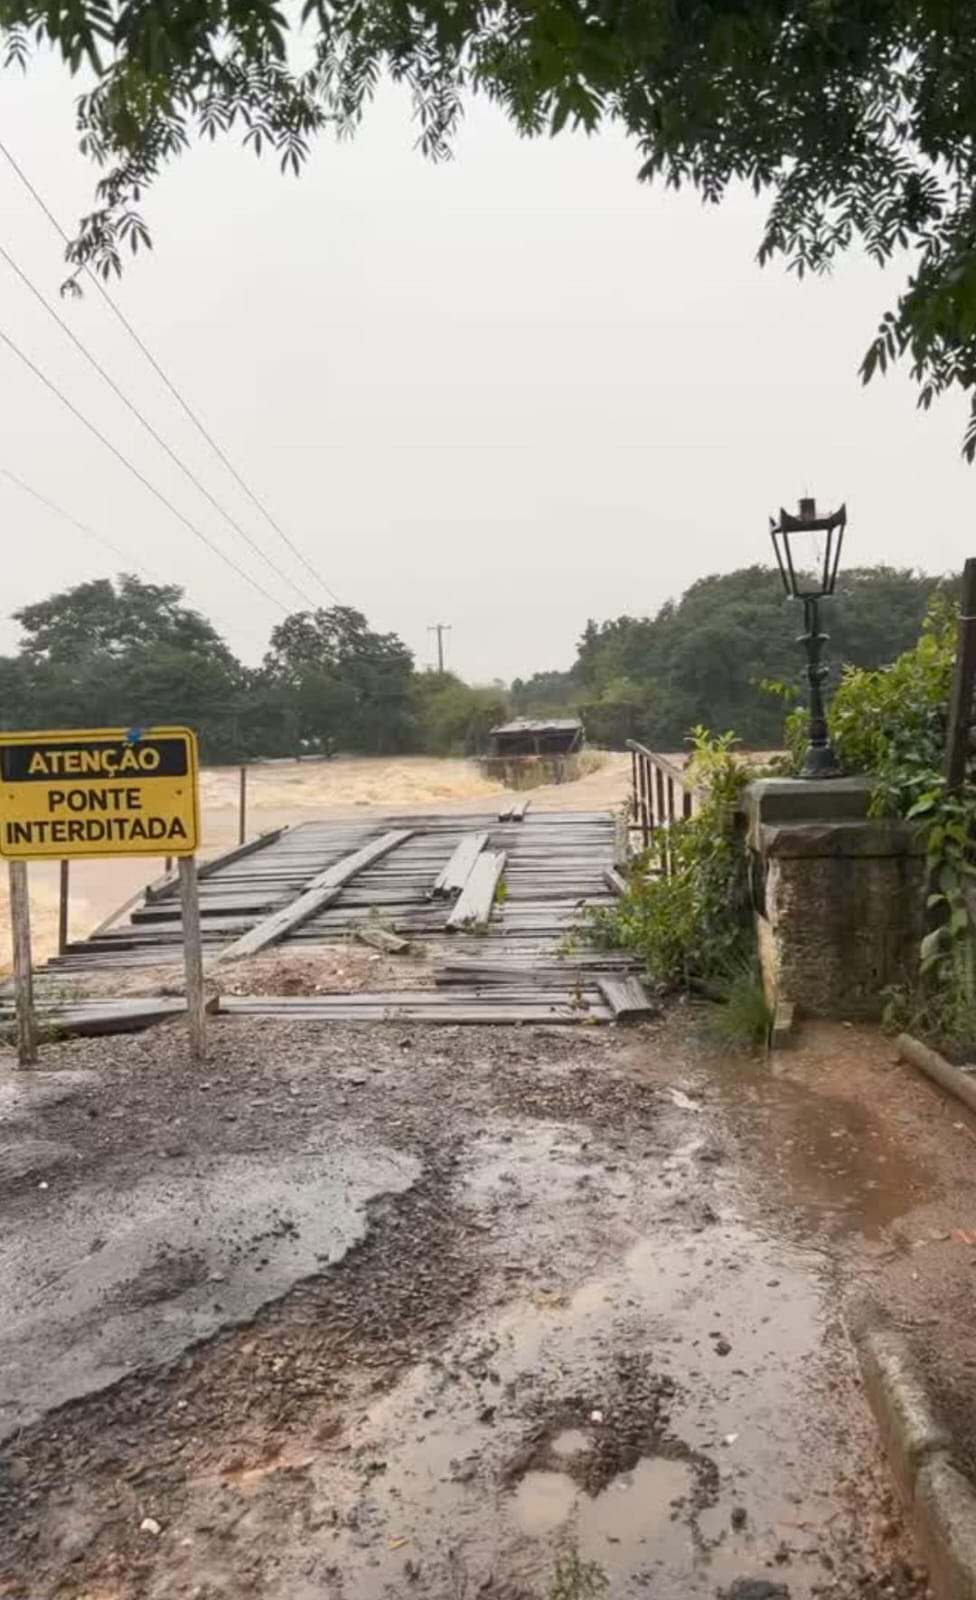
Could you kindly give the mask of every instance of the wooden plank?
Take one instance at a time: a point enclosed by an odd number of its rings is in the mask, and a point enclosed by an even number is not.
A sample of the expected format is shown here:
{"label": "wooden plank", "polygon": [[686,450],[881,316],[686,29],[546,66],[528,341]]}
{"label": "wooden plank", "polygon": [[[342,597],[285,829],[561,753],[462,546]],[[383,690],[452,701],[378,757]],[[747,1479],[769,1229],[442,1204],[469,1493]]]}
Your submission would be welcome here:
{"label": "wooden plank", "polygon": [[354,936],[358,941],[390,954],[402,954],[410,948],[409,941],[383,928],[368,925],[356,927]]}
{"label": "wooden plank", "polygon": [[530,805],[530,800],[527,798],[521,800],[511,807],[510,818],[513,822],[520,822],[524,820]]}
{"label": "wooden plank", "polygon": [[534,992],[560,990],[570,993],[595,991],[596,978],[605,969],[583,969],[579,971],[560,969],[548,969],[528,964],[520,964],[513,961],[504,971],[466,974],[436,973],[435,984],[438,991],[450,991],[454,993],[472,986],[483,991],[494,991],[520,988]]}
{"label": "wooden plank", "polygon": [[487,926],[494,903],[496,889],[506,863],[506,854],[502,851],[484,851],[478,857],[457,902],[447,920],[446,926],[449,932]]}
{"label": "wooden plank", "polygon": [[629,886],[627,881],[615,866],[603,869],[603,882],[618,896],[623,896],[628,892]]}
{"label": "wooden plank", "polygon": [[477,858],[488,843],[489,836],[488,832],[478,832],[464,835],[436,880],[432,892],[435,897],[448,896],[460,892],[464,886]]}
{"label": "wooden plank", "polygon": [[290,1006],[329,1007],[336,1003],[356,1012],[407,1005],[419,1010],[432,1011],[469,1002],[492,1006],[509,1003],[540,1005],[566,1004],[584,1007],[589,1003],[604,1005],[595,984],[584,990],[579,990],[564,982],[562,988],[537,995],[523,985],[515,984],[506,988],[485,989],[475,986],[454,989],[449,994],[437,989],[403,989],[349,992],[338,991],[292,996],[234,996],[238,1011],[260,1012],[270,997],[277,1004],[279,1000]]}
{"label": "wooden plank", "polygon": [[511,804],[498,810],[497,819],[500,822],[504,822],[510,820],[512,813],[513,807]]}
{"label": "wooden plank", "polygon": [[303,892],[278,910],[262,920],[223,950],[217,959],[223,962],[252,955],[278,942],[337,898],[347,882],[366,867],[403,844],[412,835],[406,830],[392,830],[371,843],[345,857],[312,879]]}
{"label": "wooden plank", "polygon": [[486,998],[453,1004],[448,1000],[441,1006],[430,1007],[403,1001],[358,1007],[347,1003],[352,997],[261,997],[260,1006],[253,1005],[254,997],[248,997],[248,1004],[244,1004],[241,997],[221,996],[220,1014],[243,1016],[266,1015],[313,1021],[374,1022],[378,1021],[417,1022],[428,1024],[462,1024],[565,1023],[573,1025],[612,1021],[613,1013],[606,1005],[596,1005],[588,1009],[541,1000],[536,1002],[493,1004]]}
{"label": "wooden plank", "polygon": [[616,1021],[628,1020],[655,1015],[659,1009],[652,1001],[640,979],[635,976],[614,977],[598,974],[596,981],[599,991],[613,1012]]}
{"label": "wooden plank", "polygon": [[[620,869],[626,866],[630,854],[629,845],[629,831],[628,818],[626,812],[622,810],[616,813],[614,817],[613,862],[614,867]],[[632,761],[637,759],[632,754]]]}
{"label": "wooden plank", "polygon": [[[245,843],[233,846],[197,864],[197,879],[201,881],[237,861],[253,854],[278,841],[289,830],[284,826],[268,831]],[[163,875],[145,887],[144,893],[146,901],[150,903],[171,894],[175,895],[179,884],[179,870]]]}
{"label": "wooden plank", "polygon": [[[80,1001],[39,1006],[38,1014],[45,1030],[67,1035],[96,1036],[138,1031],[184,1015],[187,1008],[184,998],[151,998],[136,998]],[[12,1027],[13,1017],[8,1007],[0,1007],[0,1032],[7,1033]],[[208,1013],[216,1011],[218,1002],[216,996],[207,1002]]]}

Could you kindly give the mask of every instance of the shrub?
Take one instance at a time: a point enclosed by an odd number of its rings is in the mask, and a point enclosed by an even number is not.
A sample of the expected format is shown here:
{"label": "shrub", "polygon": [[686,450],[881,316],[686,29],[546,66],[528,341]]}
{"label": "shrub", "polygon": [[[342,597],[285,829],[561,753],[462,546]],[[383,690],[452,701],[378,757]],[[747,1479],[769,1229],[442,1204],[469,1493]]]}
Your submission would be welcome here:
{"label": "shrub", "polygon": [[[954,1052],[970,1049],[976,1040],[976,934],[970,900],[976,869],[976,788],[971,770],[958,792],[947,793],[944,772],[949,700],[956,646],[956,611],[946,598],[938,596],[931,602],[919,641],[887,667],[873,670],[847,668],[829,707],[828,718],[833,748],[846,771],[872,777],[871,814],[915,821],[925,841],[927,856],[927,905],[929,929],[920,947],[918,972],[909,986],[888,996],[886,1022],[933,1038]],[[798,768],[806,741],[806,712],[797,709],[786,718],[786,739],[794,771]]]}
{"label": "shrub", "polygon": [[608,947],[627,947],[643,958],[649,976],[676,985],[714,989],[728,983],[752,959],[754,951],[747,859],[737,820],[738,802],[752,772],[734,752],[735,738],[729,733],[715,737],[700,727],[693,730],[690,775],[701,797],[696,815],[655,830],[649,848],[633,864],[627,892],[613,907],[590,912],[587,926],[592,939]]}

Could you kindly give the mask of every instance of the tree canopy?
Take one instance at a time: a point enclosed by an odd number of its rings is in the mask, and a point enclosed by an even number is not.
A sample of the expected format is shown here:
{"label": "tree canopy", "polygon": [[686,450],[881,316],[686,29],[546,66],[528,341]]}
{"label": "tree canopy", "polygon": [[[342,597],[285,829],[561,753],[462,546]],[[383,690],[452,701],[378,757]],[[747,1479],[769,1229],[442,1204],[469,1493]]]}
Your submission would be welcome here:
{"label": "tree canopy", "polygon": [[[795,688],[802,679],[802,656],[794,641],[801,620],[772,569],[757,566],[703,578],[651,617],[623,616],[586,625],[571,667],[502,686],[472,687],[450,672],[420,671],[400,637],[373,629],[362,612],[342,606],[292,614],[273,629],[262,665],[253,669],[238,661],[207,618],[186,606],[179,587],[145,583],[133,576],[97,580],[64,590],[14,613],[23,634],[17,654],[0,658],[0,726],[19,728],[188,724],[198,730],[204,759],[211,762],[312,753],[471,755],[486,750],[489,727],[515,713],[529,715],[581,713],[591,743],[619,748],[630,737],[664,750],[681,748],[692,726],[731,729],[752,746],[778,746],[785,708],[761,686],[770,679]],[[913,643],[939,579],[886,566],[842,571],[833,608],[823,608],[831,664],[872,668],[887,664]]]}
{"label": "tree canopy", "polygon": [[[572,669],[564,674],[544,674],[512,688],[517,702],[527,711],[549,709],[562,695],[581,712],[591,742],[619,747],[629,737],[661,750],[682,749],[691,728],[701,725],[732,731],[755,748],[776,748],[782,737],[784,706],[763,684],[776,683],[792,689],[800,686],[803,659],[795,641],[803,618],[784,596],[778,575],[769,568],[754,566],[700,579],[676,602],[668,602],[652,617],[623,616],[586,625]],[[827,654],[837,680],[841,664],[875,668],[888,663],[914,643],[938,579],[882,566],[841,571],[834,601],[823,606],[822,623],[830,638]]]}
{"label": "tree canopy", "polygon": [[7,728],[187,724],[198,730],[204,759],[217,762],[255,757],[341,752],[384,754],[413,751],[460,755],[483,748],[488,727],[508,712],[506,694],[472,688],[450,674],[416,672],[411,653],[397,635],[376,633],[359,611],[345,607],[292,614],[273,630],[263,664],[255,670],[238,661],[208,620],[183,604],[182,590],[123,575],[116,581],[96,580],[57,593],[14,614],[23,634],[17,655],[0,657],[0,723]]}
{"label": "tree canopy", "polygon": [[[28,66],[35,41],[50,41],[73,73],[85,68],[95,80],[77,102],[81,148],[103,168],[96,207],[83,220],[70,259],[109,272],[119,268],[121,246],[149,241],[140,199],[163,166],[196,139],[238,130],[256,153],[271,147],[285,167],[298,171],[316,134],[327,127],[343,133],[357,126],[384,73],[410,86],[426,152],[447,155],[468,91],[497,101],[523,134],[620,124],[635,143],[640,178],[694,186],[711,202],[739,181],[770,198],[759,258],[782,256],[797,272],[822,271],[855,242],[880,262],[909,251],[912,272],[866,352],[864,378],[905,355],[920,385],[921,405],[951,386],[976,387],[976,0],[694,0],[424,0],[305,0],[299,15],[266,0],[79,0],[51,5],[32,0],[0,0],[0,45],[8,63]],[[964,447],[976,454],[976,397]]]}

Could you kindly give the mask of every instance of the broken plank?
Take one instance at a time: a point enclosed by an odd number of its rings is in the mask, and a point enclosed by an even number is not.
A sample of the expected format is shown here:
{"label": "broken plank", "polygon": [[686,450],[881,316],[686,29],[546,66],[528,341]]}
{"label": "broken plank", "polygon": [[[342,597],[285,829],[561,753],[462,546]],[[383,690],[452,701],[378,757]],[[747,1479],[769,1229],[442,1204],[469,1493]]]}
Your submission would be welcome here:
{"label": "broken plank", "polygon": [[616,867],[609,867],[604,869],[603,876],[604,883],[618,896],[623,896],[628,892],[629,886],[627,880]]}
{"label": "broken plank", "polygon": [[484,851],[478,856],[460,896],[447,920],[446,927],[448,931],[456,931],[487,926],[494,903],[496,890],[505,865],[506,855],[504,851]]}
{"label": "broken plank", "polygon": [[600,973],[596,978],[596,984],[601,994],[613,1012],[615,1020],[621,1021],[656,1015],[659,1009],[651,999],[640,979],[635,976],[611,977]]}
{"label": "broken plank", "polygon": [[355,929],[354,936],[358,941],[389,954],[402,954],[410,948],[409,941],[383,928],[366,925],[361,925]]}
{"label": "broken plank", "polygon": [[[185,998],[137,998],[58,1004],[37,1007],[37,1018],[40,1031],[59,1035],[96,1036],[139,1031],[185,1014],[187,1008]],[[0,1035],[11,1037],[13,1030],[13,1019],[5,1006],[0,1013]],[[212,1012],[218,1008],[215,996],[207,1004],[206,1010]]]}
{"label": "broken plank", "polygon": [[434,897],[449,896],[460,892],[464,886],[477,858],[487,844],[489,836],[487,832],[478,832],[464,835],[434,883],[433,892]]}
{"label": "broken plank", "polygon": [[216,960],[223,962],[252,955],[281,940],[336,899],[348,881],[374,862],[403,844],[412,835],[406,830],[392,830],[364,847],[342,858],[310,881],[302,892],[278,910],[260,921],[220,953]]}

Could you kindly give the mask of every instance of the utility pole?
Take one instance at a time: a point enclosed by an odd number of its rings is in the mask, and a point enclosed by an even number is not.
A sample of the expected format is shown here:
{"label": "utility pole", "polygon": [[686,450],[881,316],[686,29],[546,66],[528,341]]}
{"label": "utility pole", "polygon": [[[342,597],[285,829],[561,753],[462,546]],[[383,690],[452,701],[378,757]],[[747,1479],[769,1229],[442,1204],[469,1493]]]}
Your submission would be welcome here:
{"label": "utility pole", "polygon": [[451,625],[439,622],[428,626],[428,633],[437,633],[437,646],[438,668],[439,673],[444,674],[444,646],[443,637],[445,632],[451,631]]}

